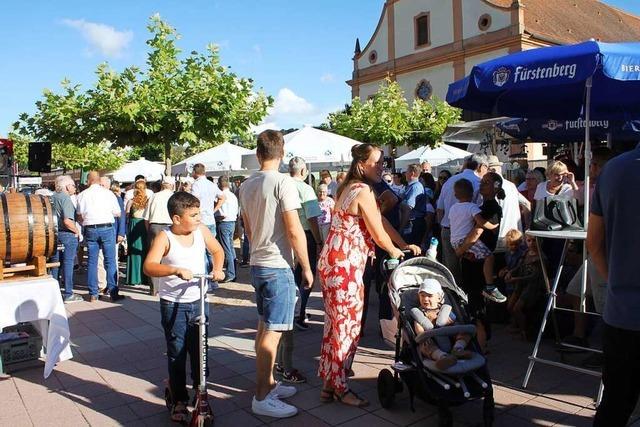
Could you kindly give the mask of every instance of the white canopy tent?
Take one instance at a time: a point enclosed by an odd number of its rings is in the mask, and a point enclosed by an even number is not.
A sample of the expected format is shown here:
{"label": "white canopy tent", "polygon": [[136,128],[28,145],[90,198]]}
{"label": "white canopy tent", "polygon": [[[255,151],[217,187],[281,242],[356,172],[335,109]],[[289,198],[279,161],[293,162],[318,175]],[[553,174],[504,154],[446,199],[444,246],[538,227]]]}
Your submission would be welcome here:
{"label": "white canopy tent", "polygon": [[190,173],[193,165],[200,163],[204,164],[206,172],[238,171],[242,169],[242,155],[253,155],[255,151],[226,142],[190,157],[172,166],[172,175],[186,174]]}
{"label": "white canopy tent", "polygon": [[424,147],[420,147],[400,157],[395,160],[395,167],[398,169],[404,169],[409,165],[415,163],[419,164],[427,160],[433,168],[446,165],[455,165],[457,160],[459,160],[461,164],[463,158],[473,154],[469,152],[455,147],[443,144],[436,148]]}
{"label": "white canopy tent", "polygon": [[[351,149],[354,145],[361,144],[358,141],[329,132],[320,130],[306,124],[303,128],[284,136],[284,148],[285,156],[283,160],[286,164],[292,158],[297,156],[303,158],[308,165],[312,165],[314,170],[323,169],[330,169],[350,163],[352,159],[351,154]],[[242,160],[242,166],[248,169],[256,169],[259,167],[255,155],[251,156],[245,155]]]}
{"label": "white canopy tent", "polygon": [[117,170],[110,174],[114,180],[123,183],[134,182],[137,175],[143,175],[147,181],[153,181],[160,180],[164,174],[165,167],[164,164],[147,160],[141,157],[140,159],[127,163]]}

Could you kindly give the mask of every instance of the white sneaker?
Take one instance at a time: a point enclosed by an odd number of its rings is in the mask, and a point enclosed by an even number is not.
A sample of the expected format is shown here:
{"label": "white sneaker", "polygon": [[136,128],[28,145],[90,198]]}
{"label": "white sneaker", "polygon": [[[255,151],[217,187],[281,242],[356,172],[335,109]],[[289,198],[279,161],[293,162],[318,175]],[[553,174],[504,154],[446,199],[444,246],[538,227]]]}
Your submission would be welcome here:
{"label": "white sneaker", "polygon": [[291,397],[297,393],[297,389],[292,386],[288,386],[284,385],[280,382],[276,382],[275,387],[270,391],[269,395],[273,396],[278,399],[283,399]]}
{"label": "white sneaker", "polygon": [[252,402],[252,412],[257,415],[262,415],[277,418],[284,418],[291,417],[297,414],[298,411],[296,407],[283,402],[279,400],[270,393],[266,397],[263,401],[258,401],[254,395]]}

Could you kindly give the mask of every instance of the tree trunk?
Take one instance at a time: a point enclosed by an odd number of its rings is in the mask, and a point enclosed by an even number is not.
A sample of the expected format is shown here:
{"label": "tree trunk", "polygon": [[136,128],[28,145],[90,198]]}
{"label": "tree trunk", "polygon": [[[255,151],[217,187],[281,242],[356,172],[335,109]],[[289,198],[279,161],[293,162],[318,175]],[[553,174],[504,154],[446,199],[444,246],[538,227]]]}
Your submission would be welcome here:
{"label": "tree trunk", "polygon": [[164,144],[165,166],[165,175],[170,177],[171,173],[171,144],[169,141],[165,141]]}

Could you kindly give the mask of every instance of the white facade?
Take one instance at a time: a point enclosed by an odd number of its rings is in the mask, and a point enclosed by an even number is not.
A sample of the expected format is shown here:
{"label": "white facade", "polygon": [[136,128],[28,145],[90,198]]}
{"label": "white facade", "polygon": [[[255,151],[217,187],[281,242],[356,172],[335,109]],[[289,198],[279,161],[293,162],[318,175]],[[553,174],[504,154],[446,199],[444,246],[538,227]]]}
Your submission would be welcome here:
{"label": "white facade", "polygon": [[[387,0],[377,27],[371,39],[354,58],[354,78],[348,82],[352,87],[353,96],[365,100],[376,93],[385,78],[389,75],[398,82],[404,90],[407,99],[412,102],[421,83],[425,84],[421,94],[428,97],[432,94],[443,99],[451,82],[463,77],[474,64],[515,51],[521,50],[518,15],[518,11],[511,8],[498,7],[484,0]],[[421,46],[417,46],[417,19],[428,15],[429,43]]]}

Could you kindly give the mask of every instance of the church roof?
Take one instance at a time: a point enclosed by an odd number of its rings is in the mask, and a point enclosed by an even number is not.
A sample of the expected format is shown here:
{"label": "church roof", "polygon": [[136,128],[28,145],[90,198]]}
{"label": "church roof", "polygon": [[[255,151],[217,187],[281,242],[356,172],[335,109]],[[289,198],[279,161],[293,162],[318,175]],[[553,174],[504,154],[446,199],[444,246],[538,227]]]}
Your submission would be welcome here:
{"label": "church roof", "polygon": [[[558,43],[572,43],[584,41],[593,38],[600,41],[610,42],[629,41],[640,41],[640,17],[628,13],[597,0],[527,0],[519,0],[524,9],[524,24],[525,32],[535,37]],[[514,0],[483,0],[486,2],[501,8],[509,8]]]}

